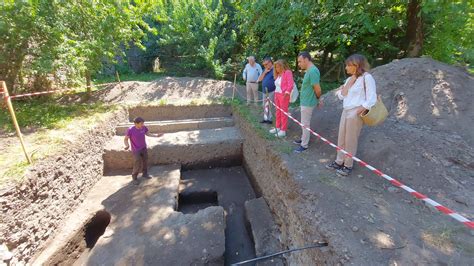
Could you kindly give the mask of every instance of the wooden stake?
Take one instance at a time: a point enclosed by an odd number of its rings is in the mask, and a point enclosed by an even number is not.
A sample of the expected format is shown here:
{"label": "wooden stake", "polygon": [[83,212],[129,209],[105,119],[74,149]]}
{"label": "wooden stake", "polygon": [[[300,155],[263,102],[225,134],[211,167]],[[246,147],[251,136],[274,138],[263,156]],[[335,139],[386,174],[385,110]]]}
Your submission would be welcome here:
{"label": "wooden stake", "polygon": [[116,76],[116,80],[119,84],[121,82],[120,79],[118,71],[115,72]]}
{"label": "wooden stake", "polygon": [[9,93],[5,82],[4,81],[0,81],[0,86],[3,90],[4,94],[4,99],[6,103],[13,121],[14,126],[16,130],[17,135],[20,141],[23,151],[28,163],[31,164],[31,159],[28,154],[26,150],[24,142],[20,128],[18,124],[16,116],[11,102],[11,98],[9,97]]}
{"label": "wooden stake", "polygon": [[236,87],[236,78],[237,74],[235,74],[234,77],[233,89],[232,100],[234,100],[235,93]]}

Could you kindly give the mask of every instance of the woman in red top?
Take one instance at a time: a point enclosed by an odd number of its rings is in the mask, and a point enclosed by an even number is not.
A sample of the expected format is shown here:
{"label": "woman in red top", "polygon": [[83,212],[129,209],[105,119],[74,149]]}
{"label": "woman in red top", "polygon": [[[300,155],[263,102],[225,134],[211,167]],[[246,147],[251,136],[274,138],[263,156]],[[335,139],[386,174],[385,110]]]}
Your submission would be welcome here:
{"label": "woman in red top", "polygon": [[[285,112],[288,112],[288,110],[290,99],[290,95],[294,85],[293,75],[289,67],[288,63],[284,60],[281,59],[275,62],[274,68],[275,88],[276,86],[275,95],[275,102],[276,106],[280,108]],[[277,137],[285,137],[287,128],[288,121],[288,117],[281,111],[277,107],[276,111],[276,128],[271,129],[270,132],[272,134],[276,134]]]}

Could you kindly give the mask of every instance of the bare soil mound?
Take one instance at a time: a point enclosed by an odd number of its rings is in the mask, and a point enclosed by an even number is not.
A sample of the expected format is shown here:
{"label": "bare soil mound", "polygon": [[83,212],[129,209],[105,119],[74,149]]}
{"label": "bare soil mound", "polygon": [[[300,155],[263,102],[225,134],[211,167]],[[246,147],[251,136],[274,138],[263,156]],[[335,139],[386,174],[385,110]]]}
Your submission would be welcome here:
{"label": "bare soil mound", "polygon": [[[372,70],[378,90],[390,111],[390,117],[380,126],[363,129],[357,156],[388,174],[431,198],[471,219],[474,219],[474,111],[471,105],[474,92],[474,78],[462,70],[430,59],[423,58],[399,60]],[[361,167],[356,166],[351,178],[339,178],[323,166],[334,159],[335,150],[312,137],[309,150],[300,155],[293,155],[291,140],[300,136],[301,130],[296,124],[290,123],[289,136],[284,140],[275,140],[278,151],[289,150],[280,154],[294,174],[295,183],[304,188],[291,207],[307,215],[301,222],[321,231],[328,239],[338,254],[347,254],[347,260],[355,264],[389,264],[398,262],[405,265],[420,264],[439,264],[470,265],[474,256],[474,244],[472,232],[450,218],[424,206],[421,202]],[[102,170],[101,152],[103,143],[108,139],[119,119],[115,118],[109,123],[85,136],[76,140],[62,156],[50,159],[32,169],[31,175],[24,184],[0,191],[2,212],[0,227],[0,243],[5,243],[14,254],[16,262],[26,262],[63,221],[64,217],[83,199],[84,193],[100,177]],[[152,82],[125,82],[94,93],[91,100],[115,103],[135,103],[165,99],[176,100],[199,98],[216,98],[232,95],[232,82],[205,79],[166,77]],[[335,143],[342,103],[330,92],[324,96],[325,108],[315,111],[311,127]],[[250,157],[263,168],[269,162]],[[262,171],[261,175],[269,175],[268,180],[276,180],[275,176]],[[263,147],[262,143],[256,142],[252,147]],[[262,112],[260,107],[253,112]],[[290,208],[282,204],[280,208]],[[256,135],[251,140],[258,140]]]}
{"label": "bare soil mound", "polygon": [[420,59],[405,59],[375,68],[373,74],[377,81],[378,90],[383,95],[391,109],[391,117],[415,126],[422,126],[454,135],[459,135],[472,146],[474,139],[474,131],[472,127],[474,120],[474,108],[472,104],[474,95],[474,78],[464,70],[426,58]]}
{"label": "bare soil mound", "polygon": [[180,78],[170,77],[166,77],[150,82],[146,82],[130,81],[101,90],[95,93],[91,100],[94,101],[101,101],[111,103],[137,103],[147,101],[156,101],[164,99],[169,100],[177,100],[203,98],[218,98],[224,96],[231,96],[233,84],[228,81],[221,81],[202,78],[190,78],[186,77]]}
{"label": "bare soil mound", "polygon": [[[420,128],[443,132],[457,138],[461,137],[472,146],[474,142],[474,131],[472,127],[474,120],[474,108],[472,104],[474,95],[474,78],[462,69],[427,58],[395,60],[391,63],[374,68],[371,72],[376,80],[377,88],[377,93],[382,95],[383,100],[390,112],[390,118],[400,122],[405,122],[415,128]],[[334,97],[328,97],[328,103],[338,105],[340,101]]]}
{"label": "bare soil mound", "polygon": [[[472,105],[474,78],[461,69],[426,58],[398,60],[371,70],[377,84],[377,88],[390,112],[389,118],[380,126],[363,128],[357,156],[396,179],[472,220],[474,216],[473,208],[474,204],[474,111]],[[326,230],[340,236],[341,243],[351,246],[352,255],[367,252],[366,257],[359,257],[360,261],[387,261],[380,255],[373,254],[361,245],[363,239],[374,235],[371,226],[384,230],[397,237],[410,248],[398,251],[391,256],[407,263],[452,263],[462,265],[472,260],[474,247],[471,232],[456,221],[430,208],[423,207],[422,203],[364,168],[357,165],[350,178],[341,178],[331,174],[328,180],[338,185],[336,189],[344,191],[342,198],[331,192],[326,201],[339,202],[352,206],[355,212],[344,210],[331,210],[330,203],[325,207],[323,203],[318,207],[327,210],[327,214],[342,218],[355,228],[364,228],[361,233],[343,232],[335,225],[322,225]],[[321,110],[316,110],[311,127],[336,144],[339,119],[342,111],[342,102],[331,92],[324,96],[325,107]],[[301,161],[299,168],[312,167],[312,172],[307,177],[317,178],[327,174],[323,164],[335,159],[335,150],[322,142],[313,139],[308,153],[290,161]],[[301,130],[293,123],[289,138],[298,138]],[[313,186],[315,193],[328,193],[327,188]],[[374,214],[375,220],[357,218],[362,215]],[[384,202],[384,211],[380,211],[380,202]]]}

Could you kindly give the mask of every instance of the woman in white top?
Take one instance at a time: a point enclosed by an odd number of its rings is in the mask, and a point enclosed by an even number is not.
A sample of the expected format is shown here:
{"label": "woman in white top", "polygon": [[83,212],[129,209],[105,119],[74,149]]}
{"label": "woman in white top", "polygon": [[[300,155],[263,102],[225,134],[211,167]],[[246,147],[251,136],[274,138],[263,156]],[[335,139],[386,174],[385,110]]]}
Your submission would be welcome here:
{"label": "woman in white top", "polygon": [[[345,67],[346,71],[350,76],[338,90],[336,94],[340,100],[343,100],[343,110],[340,121],[338,139],[338,146],[342,148],[346,151],[355,156],[357,150],[358,140],[363,123],[360,115],[366,112],[375,105],[377,100],[375,80],[367,71],[369,70],[369,65],[366,58],[363,55],[355,54],[347,58],[345,62]],[[327,166],[327,168],[336,170],[338,174],[346,176],[352,172],[353,164],[353,160],[340,151],[338,151],[336,160]]]}

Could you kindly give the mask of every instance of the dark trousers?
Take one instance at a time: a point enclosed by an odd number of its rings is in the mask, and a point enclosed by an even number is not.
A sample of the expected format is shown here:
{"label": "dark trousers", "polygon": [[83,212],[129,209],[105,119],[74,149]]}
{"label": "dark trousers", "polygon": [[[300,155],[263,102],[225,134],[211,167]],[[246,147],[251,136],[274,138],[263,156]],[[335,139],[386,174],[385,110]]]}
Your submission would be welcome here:
{"label": "dark trousers", "polygon": [[142,149],[133,153],[134,161],[132,175],[133,178],[136,179],[140,170],[141,168],[142,170],[143,175],[147,175],[147,172],[148,168],[147,163],[148,157],[147,148]]}

